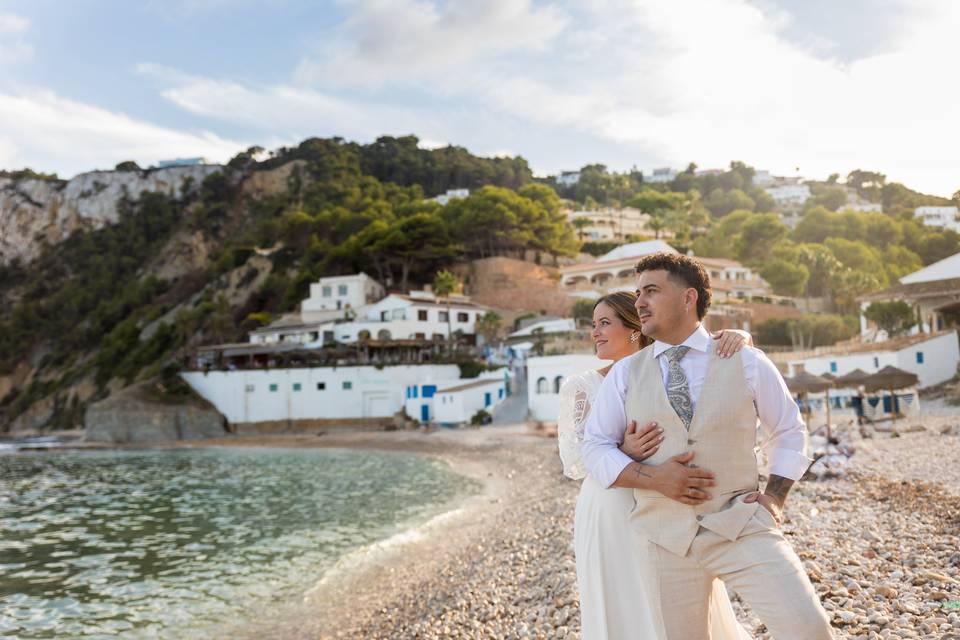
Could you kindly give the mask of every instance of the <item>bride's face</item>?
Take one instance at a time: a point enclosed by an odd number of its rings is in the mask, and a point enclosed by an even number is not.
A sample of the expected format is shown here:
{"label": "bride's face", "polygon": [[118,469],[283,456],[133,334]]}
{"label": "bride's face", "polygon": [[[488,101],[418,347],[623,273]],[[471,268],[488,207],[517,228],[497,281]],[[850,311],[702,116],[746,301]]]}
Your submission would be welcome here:
{"label": "bride's face", "polygon": [[594,310],[592,338],[594,342],[597,356],[601,359],[608,360],[618,360],[636,350],[636,344],[630,341],[633,331],[624,325],[613,309],[605,303],[599,303]]}

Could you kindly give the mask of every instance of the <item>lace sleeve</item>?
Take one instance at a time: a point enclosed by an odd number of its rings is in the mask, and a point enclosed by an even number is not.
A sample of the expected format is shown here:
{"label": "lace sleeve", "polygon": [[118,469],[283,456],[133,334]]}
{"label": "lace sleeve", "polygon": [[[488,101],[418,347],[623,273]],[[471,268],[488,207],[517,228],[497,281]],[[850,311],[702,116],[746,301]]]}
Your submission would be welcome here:
{"label": "lace sleeve", "polygon": [[575,376],[568,379],[560,389],[559,400],[558,429],[559,451],[563,467],[563,474],[572,479],[581,479],[586,476],[586,471],[581,458],[581,449],[584,436],[585,423],[590,409],[588,394],[580,378]]}

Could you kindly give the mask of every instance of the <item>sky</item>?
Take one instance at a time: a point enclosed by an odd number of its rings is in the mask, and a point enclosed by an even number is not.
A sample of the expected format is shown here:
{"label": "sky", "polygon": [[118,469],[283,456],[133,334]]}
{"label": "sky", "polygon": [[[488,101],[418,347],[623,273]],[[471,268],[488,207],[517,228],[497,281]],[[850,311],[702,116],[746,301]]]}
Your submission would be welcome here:
{"label": "sky", "polygon": [[572,1],[492,0],[141,0],[0,0],[0,169],[30,168],[66,177],[131,159],[146,167],[162,159],[198,156],[221,162],[253,144],[272,149],[319,135],[369,142],[381,135],[417,135],[425,147],[456,144],[480,155],[521,155],[539,176],[600,162],[615,170],[681,167],[723,168],[736,159],[777,174],[821,179],[856,169],[875,170],[914,189],[948,197],[960,188],[960,89],[955,69],[960,57],[960,3],[952,0],[611,0]]}

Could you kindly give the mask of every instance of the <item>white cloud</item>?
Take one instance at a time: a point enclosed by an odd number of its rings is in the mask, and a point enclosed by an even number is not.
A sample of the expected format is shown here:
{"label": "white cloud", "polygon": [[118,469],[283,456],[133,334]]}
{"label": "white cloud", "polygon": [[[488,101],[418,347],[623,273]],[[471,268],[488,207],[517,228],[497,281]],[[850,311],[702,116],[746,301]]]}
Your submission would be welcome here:
{"label": "white cloud", "polygon": [[54,171],[67,176],[97,167],[108,168],[122,160],[133,159],[142,164],[149,164],[161,159],[188,155],[203,156],[215,161],[224,161],[246,146],[242,143],[223,139],[209,132],[192,133],[172,130],[93,106],[63,98],[44,89],[17,93],[0,94],[0,165],[11,168],[29,165],[36,170]]}
{"label": "white cloud", "polygon": [[348,5],[349,15],[328,44],[320,49],[320,56],[303,59],[297,71],[297,79],[304,83],[320,83],[326,86],[358,86],[377,87],[397,82],[404,85],[413,79],[438,84],[449,82],[451,73],[460,76],[467,66],[511,53],[546,51],[567,23],[566,15],[554,6],[534,7],[529,0],[461,0],[438,5],[428,0],[362,0]]}
{"label": "white cloud", "polygon": [[24,33],[28,30],[29,22],[26,18],[10,13],[0,12],[0,64],[4,64],[22,61],[31,57],[34,49],[24,40]]}
{"label": "white cloud", "polygon": [[[946,61],[960,59],[960,7],[954,3],[911,2],[907,19],[884,53],[845,63],[824,55],[823,48],[791,42],[783,33],[791,18],[784,10],[746,0],[615,0],[562,7],[495,4],[475,25],[462,18],[479,7],[472,3],[461,9],[410,0],[372,0],[355,5],[324,59],[302,62],[298,79],[329,87],[389,91],[392,86],[419,92],[422,101],[454,99],[477,113],[487,110],[525,120],[532,127],[564,128],[598,138],[596,147],[584,151],[583,161],[602,160],[602,140],[632,147],[642,156],[678,166],[692,159],[704,166],[722,166],[735,158],[783,173],[797,168],[813,178],[860,168],[875,168],[916,188],[947,194],[960,185],[954,151],[960,144],[960,130],[954,124],[960,112],[960,87],[943,71]],[[513,144],[508,140],[492,140],[492,145]],[[524,150],[537,164],[536,152]]]}

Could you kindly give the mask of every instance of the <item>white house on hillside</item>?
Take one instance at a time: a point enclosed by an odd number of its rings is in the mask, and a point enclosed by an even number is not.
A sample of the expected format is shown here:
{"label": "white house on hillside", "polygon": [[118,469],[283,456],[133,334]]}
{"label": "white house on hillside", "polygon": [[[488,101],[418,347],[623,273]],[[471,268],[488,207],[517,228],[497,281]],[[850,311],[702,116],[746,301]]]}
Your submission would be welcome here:
{"label": "white house on hillside", "polygon": [[914,214],[915,218],[921,221],[924,225],[945,228],[960,233],[960,217],[958,217],[959,210],[957,206],[921,206],[916,208]]}
{"label": "white house on hillside", "polygon": [[309,297],[301,303],[301,317],[304,322],[332,319],[332,317],[342,317],[342,312],[347,309],[358,310],[383,298],[386,294],[385,287],[363,272],[353,275],[337,276],[320,278],[318,282],[311,284]]}

